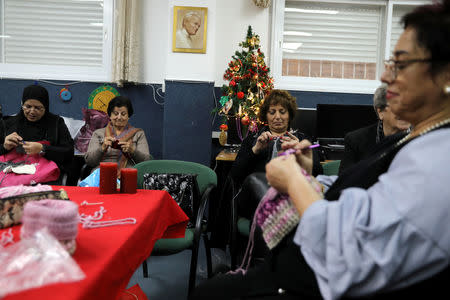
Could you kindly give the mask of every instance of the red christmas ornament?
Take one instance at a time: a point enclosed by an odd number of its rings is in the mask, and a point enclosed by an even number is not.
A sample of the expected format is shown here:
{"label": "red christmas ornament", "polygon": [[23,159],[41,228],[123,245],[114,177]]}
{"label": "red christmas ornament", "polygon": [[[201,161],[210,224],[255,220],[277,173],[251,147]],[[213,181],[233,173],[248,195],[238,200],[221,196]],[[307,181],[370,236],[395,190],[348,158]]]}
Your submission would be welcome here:
{"label": "red christmas ornament", "polygon": [[230,81],[230,86],[235,86],[236,84],[234,80]]}
{"label": "red christmas ornament", "polygon": [[242,116],[241,122],[244,126],[245,124],[245,126],[250,124],[250,120],[248,116],[244,116],[243,118]]}
{"label": "red christmas ornament", "polygon": [[241,91],[237,93],[237,98],[239,99],[243,99],[244,97],[244,93]]}
{"label": "red christmas ornament", "polygon": [[220,125],[219,129],[224,131],[228,130],[228,126],[225,124],[221,124],[223,125]]}

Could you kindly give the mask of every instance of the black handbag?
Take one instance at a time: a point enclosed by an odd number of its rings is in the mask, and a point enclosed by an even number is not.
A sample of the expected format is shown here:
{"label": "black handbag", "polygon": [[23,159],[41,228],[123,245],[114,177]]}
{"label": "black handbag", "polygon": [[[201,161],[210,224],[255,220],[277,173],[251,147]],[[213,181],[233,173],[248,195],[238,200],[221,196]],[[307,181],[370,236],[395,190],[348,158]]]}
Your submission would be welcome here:
{"label": "black handbag", "polygon": [[188,227],[191,228],[193,224],[191,223],[195,216],[194,213],[197,205],[195,199],[198,199],[199,190],[196,178],[197,174],[162,173],[147,173],[143,175],[143,188],[150,190],[163,190],[167,191],[185,213],[191,221],[189,222]]}

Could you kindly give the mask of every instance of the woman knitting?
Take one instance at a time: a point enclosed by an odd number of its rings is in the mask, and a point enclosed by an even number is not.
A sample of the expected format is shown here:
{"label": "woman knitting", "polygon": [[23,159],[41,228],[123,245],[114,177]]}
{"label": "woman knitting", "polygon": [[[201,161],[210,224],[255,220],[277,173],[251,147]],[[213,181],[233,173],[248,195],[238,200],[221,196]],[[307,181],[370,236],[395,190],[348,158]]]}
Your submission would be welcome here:
{"label": "woman knitting", "polygon": [[109,102],[107,112],[110,118],[110,121],[105,128],[97,129],[93,134],[90,141],[88,149],[85,155],[85,159],[87,164],[92,167],[98,167],[101,162],[118,162],[118,177],[120,177],[120,168],[131,167],[140,162],[151,159],[147,140],[144,131],[138,128],[135,128],[128,123],[129,119],[133,114],[133,108],[129,98],[122,96],[117,96]]}
{"label": "woman knitting", "polygon": [[[67,128],[62,118],[49,112],[49,98],[48,91],[43,87],[39,85],[30,85],[23,90],[22,105],[20,112],[17,115],[7,118],[4,123],[5,129],[5,136],[1,136],[0,155],[6,155],[14,151],[18,153],[29,155],[39,155],[48,160],[55,162],[60,170],[62,170],[61,174],[68,170],[74,154],[74,143]],[[60,184],[61,178],[56,177],[52,183]],[[34,183],[47,182],[44,177],[43,181],[36,182]]]}
{"label": "woman knitting", "polygon": [[[205,282],[195,290],[192,299],[337,299],[363,297],[374,299],[408,299],[426,292],[426,298],[437,299],[448,293],[450,253],[450,184],[450,174],[446,166],[450,165],[450,50],[450,0],[443,0],[438,4],[420,6],[403,17],[404,31],[397,42],[392,59],[387,61],[381,80],[387,84],[387,100],[392,111],[402,119],[411,123],[413,127],[410,133],[393,135],[385,139],[373,155],[345,171],[327,190],[323,198],[311,183],[312,157],[308,141],[283,143],[283,149],[295,149],[295,154],[278,157],[269,162],[266,168],[268,182],[280,195],[266,195],[256,214],[267,220],[272,216],[287,216],[286,220],[293,220],[286,213],[261,209],[265,202],[287,197],[298,214],[299,225],[275,245],[263,265],[235,274],[222,275]],[[318,180],[324,183],[332,178],[318,176]]]}

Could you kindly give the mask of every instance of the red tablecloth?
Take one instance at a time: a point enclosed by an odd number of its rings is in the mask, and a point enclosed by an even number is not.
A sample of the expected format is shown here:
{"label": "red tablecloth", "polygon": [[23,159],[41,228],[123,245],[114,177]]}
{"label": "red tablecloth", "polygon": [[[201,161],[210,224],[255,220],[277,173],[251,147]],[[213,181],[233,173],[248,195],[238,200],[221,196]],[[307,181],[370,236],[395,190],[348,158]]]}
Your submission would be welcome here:
{"label": "red tablecloth", "polygon": [[[188,218],[166,191],[160,191],[138,190],[138,194],[117,194],[103,195],[99,194],[98,188],[85,187],[53,186],[54,189],[64,188],[72,201],[80,203],[84,201],[93,202],[104,202],[100,205],[79,207],[79,212],[91,215],[102,206],[107,210],[102,220],[113,220],[131,217],[136,218],[137,223],[133,225],[123,225],[90,229],[83,229],[80,224],[77,240],[77,248],[73,257],[86,275],[85,279],[79,282],[54,284],[6,296],[4,300],[23,299],[84,299],[117,299],[119,292],[125,288],[134,272],[139,266],[150,254],[153,248],[155,241],[162,237],[172,238],[183,237]],[[13,230],[15,243],[20,239],[19,226],[14,226]]]}

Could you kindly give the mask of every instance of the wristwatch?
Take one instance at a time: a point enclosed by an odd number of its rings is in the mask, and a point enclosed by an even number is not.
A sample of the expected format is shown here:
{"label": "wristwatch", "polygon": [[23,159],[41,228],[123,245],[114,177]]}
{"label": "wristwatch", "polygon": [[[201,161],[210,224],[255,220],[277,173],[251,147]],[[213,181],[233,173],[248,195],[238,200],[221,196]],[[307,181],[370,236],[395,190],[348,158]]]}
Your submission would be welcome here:
{"label": "wristwatch", "polygon": [[44,155],[46,151],[47,147],[47,145],[46,144],[42,144],[42,149],[39,153],[40,155]]}

